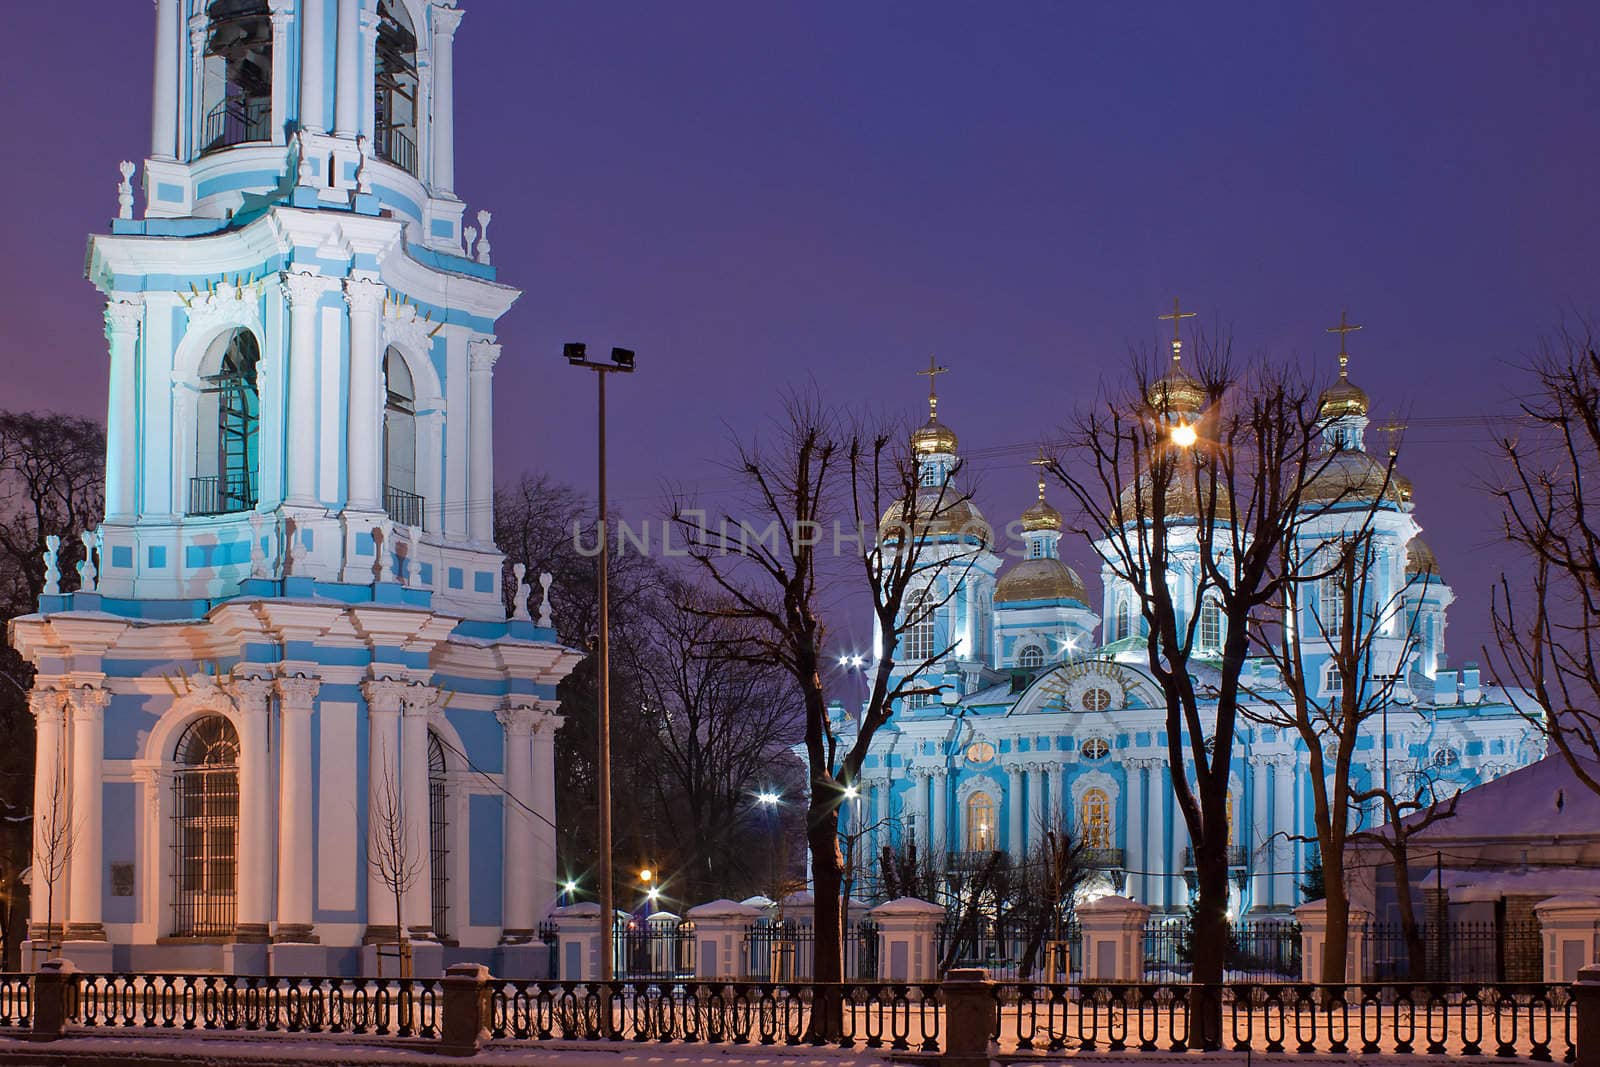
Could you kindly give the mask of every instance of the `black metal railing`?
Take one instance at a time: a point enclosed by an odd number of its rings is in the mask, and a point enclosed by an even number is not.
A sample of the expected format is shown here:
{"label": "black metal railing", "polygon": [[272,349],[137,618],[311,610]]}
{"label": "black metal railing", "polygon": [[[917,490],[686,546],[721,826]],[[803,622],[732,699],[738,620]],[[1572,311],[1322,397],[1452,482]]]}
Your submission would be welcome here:
{"label": "black metal railing", "polygon": [[394,487],[386,486],[384,491],[385,509],[390,519],[400,525],[421,528],[424,524],[424,514],[425,498],[420,495]]}
{"label": "black metal railing", "polygon": [[[811,981],[815,973],[815,931],[812,925],[786,921],[759,923],[745,928],[746,973],[755,979],[780,982]],[[843,944],[844,978],[853,981],[870,981],[878,976],[878,928],[872,921],[849,922]]]}
{"label": "black metal railing", "polygon": [[205,115],[202,134],[202,154],[243,143],[271,140],[271,120],[270,97],[248,98],[240,95],[224,98]]}
{"label": "black metal railing", "polygon": [[1125,854],[1123,849],[1117,848],[1090,848],[1083,850],[1084,864],[1092,869],[1117,869],[1125,866]]}
{"label": "black metal railing", "polygon": [[692,978],[695,973],[694,923],[686,920],[668,919],[645,919],[618,923],[613,940],[614,974],[620,978],[644,978],[675,979]]}
{"label": "black metal railing", "polygon": [[981,871],[994,862],[996,856],[1000,857],[998,862],[1001,867],[1009,867],[1009,856],[1005,852],[990,849],[986,850],[974,850],[952,851],[947,854],[947,869],[951,871]]}
{"label": "black metal railing", "polygon": [[1399,923],[1368,922],[1359,928],[1362,976],[1381,981],[1508,982],[1539,981],[1543,975],[1543,942],[1538,921],[1510,922],[1449,921],[1418,924],[1416,944],[1409,943]]}
{"label": "black metal railing", "polygon": [[1057,944],[1064,945],[1068,978],[1081,975],[1081,930],[1077,920],[1065,921],[1058,930],[1052,925],[1040,926],[1017,920],[996,921],[984,919],[963,923],[947,919],[935,933],[935,957],[939,967],[961,968],[982,967],[995,979],[1008,980],[1044,979],[1062,966],[1054,956]]}
{"label": "black metal railing", "polygon": [[1237,1052],[1376,1056],[1422,1054],[1453,1058],[1486,1055],[1572,1063],[1575,1055],[1576,1014],[1569,987],[1536,983],[1499,985],[1389,984],[1334,985],[1233,983],[1211,988],[1183,983],[1084,984],[999,984],[994,987],[997,1006],[993,1036],[1005,1050],[1054,1052],[1231,1050]]}
{"label": "black metal railing", "polygon": [[417,151],[414,141],[400,128],[379,126],[375,130],[373,145],[375,153],[378,157],[399,167],[413,175],[417,175]]}
{"label": "black metal railing", "polygon": [[558,953],[559,939],[559,933],[557,924],[547,920],[539,923],[537,929],[538,940],[546,947],[546,978],[553,981],[559,978],[559,957]]}
{"label": "black metal railing", "polygon": [[[1226,850],[1228,867],[1235,869],[1247,867],[1249,850],[1244,845],[1227,845]],[[1195,851],[1192,846],[1186,846],[1183,853],[1183,869],[1187,871],[1196,869],[1195,858]]]}
{"label": "black metal railing", "polygon": [[196,477],[191,478],[187,514],[191,516],[204,516],[225,514],[249,510],[255,507],[258,499],[256,474],[252,472]]}
{"label": "black metal railing", "polygon": [[[1302,976],[1302,941],[1299,923],[1286,919],[1238,920],[1229,924],[1228,941],[1224,963],[1225,975],[1229,981],[1266,982],[1299,982]],[[1192,973],[1193,951],[1192,928],[1187,916],[1150,919],[1144,930],[1144,980],[1158,982],[1187,981]]]}
{"label": "black metal railing", "polygon": [[82,1027],[317,1032],[433,1037],[439,1033],[442,996],[440,981],[433,979],[314,978],[160,974],[86,974],[79,977],[74,1022]]}

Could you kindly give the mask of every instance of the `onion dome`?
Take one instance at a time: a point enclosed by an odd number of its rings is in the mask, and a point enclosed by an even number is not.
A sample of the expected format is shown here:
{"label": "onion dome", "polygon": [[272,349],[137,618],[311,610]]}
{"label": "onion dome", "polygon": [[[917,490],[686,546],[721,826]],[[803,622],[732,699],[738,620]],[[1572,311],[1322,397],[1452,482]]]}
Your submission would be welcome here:
{"label": "onion dome", "polygon": [[1198,414],[1205,406],[1207,398],[1205,389],[1201,382],[1182,369],[1176,343],[1173,361],[1167,374],[1149,386],[1145,397],[1150,406],[1160,412],[1171,414]]}
{"label": "onion dome", "polygon": [[[972,501],[947,488],[941,501],[938,490],[931,490],[918,494],[916,510],[916,532],[921,536],[935,537],[952,536],[964,536],[980,540],[984,545],[992,545],[994,541],[992,528]],[[880,522],[878,533],[880,541],[898,541],[906,521],[906,503],[902,500],[894,503],[886,510]],[[936,511],[938,515],[930,520],[929,516]]]}
{"label": "onion dome", "polygon": [[1045,531],[1059,532],[1064,524],[1060,512],[1044,500],[1041,492],[1041,498],[1023,512],[1021,516],[1022,529],[1026,533]]}
{"label": "onion dome", "polygon": [[1332,419],[1351,416],[1366,417],[1370,409],[1370,401],[1368,395],[1360,387],[1349,381],[1348,376],[1341,369],[1341,375],[1338,381],[1323,391],[1319,397],[1319,416],[1323,419]]}
{"label": "onion dome", "polygon": [[[1177,471],[1166,488],[1164,499],[1166,516],[1170,518],[1200,518],[1201,510],[1193,474],[1186,470]],[[1119,497],[1124,522],[1131,522],[1140,517],[1149,518],[1154,512],[1153,490],[1149,472],[1139,478],[1137,501],[1134,486],[1126,486]],[[1232,502],[1227,487],[1219,481],[1216,485],[1215,520],[1225,522],[1232,520]],[[1208,498],[1212,488],[1206,484],[1203,488]]]}
{"label": "onion dome", "polygon": [[1432,549],[1418,536],[1411,538],[1406,547],[1406,561],[1405,574],[1408,579],[1430,574],[1437,582],[1442,580],[1436,558]]}
{"label": "onion dome", "polygon": [[953,454],[957,451],[958,439],[955,433],[947,426],[938,422],[936,414],[931,412],[928,421],[911,435],[912,450],[918,455],[926,455],[938,453]]}
{"label": "onion dome", "polygon": [[1378,500],[1381,494],[1384,501],[1399,505],[1410,505],[1412,488],[1408,480],[1391,471],[1387,464],[1360,450],[1340,450],[1324,454],[1320,467],[1305,488],[1301,496],[1305,502],[1324,504],[1334,502],[1368,503]]}
{"label": "onion dome", "polygon": [[1058,558],[1049,557],[1022,560],[1012,567],[999,579],[994,595],[994,602],[998,604],[1040,600],[1073,600],[1084,604],[1088,603],[1087,591],[1081,579],[1074,570]]}

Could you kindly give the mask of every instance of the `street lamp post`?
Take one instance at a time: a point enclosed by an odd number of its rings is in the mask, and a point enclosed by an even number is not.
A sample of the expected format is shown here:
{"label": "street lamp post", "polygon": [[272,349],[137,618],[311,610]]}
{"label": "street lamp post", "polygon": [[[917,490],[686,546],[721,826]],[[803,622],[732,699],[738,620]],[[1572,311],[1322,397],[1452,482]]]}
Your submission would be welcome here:
{"label": "street lamp post", "polygon": [[781,800],[781,793],[773,790],[765,790],[757,794],[757,803],[765,810],[767,818],[767,845],[769,852],[769,875],[772,891],[781,896],[781,888],[778,884],[775,816],[777,807]]}
{"label": "street lamp post", "polygon": [[587,360],[585,343],[564,344],[563,353],[570,365],[596,371],[598,391],[598,524],[599,538],[598,567],[597,727],[598,741],[597,764],[597,796],[599,843],[599,890],[601,914],[601,983],[610,983],[614,976],[614,932],[615,918],[612,870],[609,709],[608,546],[605,382],[609,373],[632,373],[636,354],[628,349],[612,348],[610,364]]}

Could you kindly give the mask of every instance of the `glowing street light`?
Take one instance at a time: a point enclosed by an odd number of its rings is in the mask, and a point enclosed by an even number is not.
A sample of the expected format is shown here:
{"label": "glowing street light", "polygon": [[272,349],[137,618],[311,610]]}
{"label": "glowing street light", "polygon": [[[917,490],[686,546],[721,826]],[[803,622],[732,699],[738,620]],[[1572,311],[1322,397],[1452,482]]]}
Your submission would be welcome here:
{"label": "glowing street light", "polygon": [[757,794],[756,798],[758,803],[769,808],[778,804],[781,799],[781,794],[773,791],[764,791]]}
{"label": "glowing street light", "polygon": [[858,789],[854,784],[846,787],[844,794],[847,800],[848,799],[854,800],[859,798],[860,794]]}
{"label": "glowing street light", "polygon": [[570,896],[577,893],[578,889],[578,883],[574,880],[569,880],[563,883],[563,891]]}
{"label": "glowing street light", "polygon": [[639,873],[639,878],[642,883],[649,884],[652,880],[654,876],[653,871],[649,868],[644,868]]}
{"label": "glowing street light", "polygon": [[1180,423],[1171,430],[1171,439],[1174,444],[1183,448],[1189,448],[1196,444],[1198,437],[1195,427],[1188,423]]}

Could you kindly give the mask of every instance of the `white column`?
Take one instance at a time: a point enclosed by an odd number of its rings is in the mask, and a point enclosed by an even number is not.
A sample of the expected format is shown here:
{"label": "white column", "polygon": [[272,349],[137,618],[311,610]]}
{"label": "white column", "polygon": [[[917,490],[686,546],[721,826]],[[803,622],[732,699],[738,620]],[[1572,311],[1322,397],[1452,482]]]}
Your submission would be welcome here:
{"label": "white column", "polygon": [[1125,867],[1129,872],[1127,895],[1141,903],[1148,903],[1145,891],[1145,831],[1146,827],[1143,767],[1146,761],[1139,759],[1126,761],[1127,786],[1126,790]]}
{"label": "white column", "polygon": [[936,858],[937,869],[942,869],[945,861],[941,854],[952,850],[947,831],[948,793],[946,772],[942,769],[932,772],[930,788],[930,855]]}
{"label": "white column", "polygon": [[[299,106],[299,125],[309,132],[322,133],[326,131],[326,68],[325,53],[326,23],[324,0],[300,0],[301,12],[301,84]],[[276,100],[277,86],[275,82],[273,95]]]}
{"label": "white column", "polygon": [[1294,843],[1283,836],[1294,832],[1293,818],[1295,809],[1293,786],[1293,766],[1295,757],[1290,754],[1281,754],[1273,757],[1273,793],[1274,799],[1271,822],[1272,833],[1278,835],[1272,852],[1273,888],[1272,900],[1275,905],[1292,906],[1296,899],[1296,874],[1293,861]]}
{"label": "white column", "polygon": [[66,937],[70,940],[105,940],[102,917],[103,841],[103,785],[104,711],[110,696],[106,690],[86,686],[69,691],[72,759],[71,790],[72,849],[70,858]]}
{"label": "white column", "polygon": [[874,812],[873,849],[863,869],[863,873],[870,872],[876,868],[876,860],[884,846],[893,840],[889,821],[892,813],[892,795],[890,779],[886,777],[877,780],[874,784]]}
{"label": "white column", "polygon": [[155,54],[152,99],[152,157],[162,160],[176,159],[178,114],[177,95],[179,82],[178,53],[180,36],[178,0],[156,0]]}
{"label": "white column", "polygon": [[910,773],[911,789],[907,799],[906,811],[911,838],[921,858],[931,855],[928,838],[930,829],[928,795],[929,776],[925,770],[918,769]]}
{"label": "white column", "polygon": [[1021,765],[1014,764],[1006,767],[1008,786],[1006,801],[1006,810],[1008,814],[1008,833],[1006,843],[1006,849],[1015,861],[1020,861],[1026,855],[1026,847],[1024,838],[1023,769]]}
{"label": "white column", "polygon": [[[375,94],[372,88],[375,75],[375,45],[379,21],[375,10],[364,7],[359,11],[357,18],[359,30],[358,34],[359,68],[365,75],[358,74],[357,105],[359,109],[359,134],[372,138],[375,131]],[[362,84],[366,85],[366,91],[359,91]]]}
{"label": "white column", "polygon": [[468,536],[473,542],[488,544],[493,541],[493,425],[492,380],[493,368],[501,353],[501,346],[488,339],[474,339],[468,346],[470,371],[469,422],[470,445],[469,470]]}
{"label": "white column", "polygon": [[430,8],[433,34],[431,63],[433,72],[431,138],[432,158],[432,186],[434,195],[452,196],[454,151],[453,126],[453,37],[464,13],[461,9],[436,6]]}
{"label": "white column", "polygon": [[335,280],[311,273],[297,272],[281,274],[282,290],[290,312],[289,343],[286,348],[287,403],[285,425],[298,431],[285,436],[285,503],[298,506],[314,506],[317,502],[318,436],[314,429],[321,424],[317,403],[317,332],[320,298],[336,284]]}
{"label": "white column", "polygon": [[368,876],[367,922],[370,935],[375,927],[393,931],[397,922],[394,894],[383,869],[386,862],[385,853],[393,851],[384,847],[383,838],[390,820],[400,814],[403,807],[400,773],[400,713],[403,684],[389,680],[374,680],[363,685],[368,715],[368,777],[367,836]]}
{"label": "white column", "polygon": [[401,742],[401,776],[407,852],[416,875],[410,890],[403,898],[404,919],[413,940],[432,940],[431,817],[428,753],[428,716],[437,699],[437,690],[423,685],[408,686],[405,694]]}
{"label": "white column", "polygon": [[281,811],[279,821],[277,919],[275,940],[282,942],[304,942],[312,940],[314,912],[313,849],[316,838],[312,815],[313,789],[310,719],[320,683],[316,678],[297,676],[276,681],[280,700]]}
{"label": "white column", "polygon": [[65,694],[57,690],[35,689],[28,693],[30,711],[35,717],[36,755],[34,791],[30,939],[47,937],[46,922],[60,927],[67,904],[65,883],[61,876],[70,853],[71,809],[68,780],[62,756],[65,715]]}
{"label": "white column", "polygon": [[197,157],[203,145],[202,141],[205,118],[205,52],[209,29],[209,19],[202,13],[190,17],[188,24],[190,51],[191,79],[188,94],[188,112],[190,119],[187,158]]}
{"label": "white column", "polygon": [[137,426],[137,346],[143,309],[138,301],[110,300],[105,307],[105,330],[109,349],[110,375],[107,417],[107,459],[105,495],[108,520],[131,520],[138,511],[137,485],[138,455]]}
{"label": "white column", "polygon": [[352,510],[378,511],[382,509],[381,432],[382,405],[379,314],[386,287],[374,279],[353,277],[344,282],[350,322],[350,370],[347,449],[348,457],[348,507]]}
{"label": "white column", "polygon": [[360,0],[337,0],[336,52],[337,57],[335,130],[338,136],[352,138],[358,133],[361,119],[359,88],[361,45],[359,18]]}
{"label": "white column", "polygon": [[[289,86],[289,73],[292,68],[289,43],[291,25],[293,18],[294,0],[268,0],[272,33],[272,79],[270,101],[270,139],[273,144],[285,144],[287,140]],[[302,5],[314,0],[301,0]],[[302,113],[306,109],[302,101]]]}
{"label": "white column", "polygon": [[526,808],[536,808],[533,793],[532,734],[535,709],[528,706],[515,706],[500,710],[496,716],[504,727],[506,791],[504,829],[504,904],[502,942],[525,942],[534,936],[536,923],[532,816]]}
{"label": "white column", "polygon": [[558,873],[555,823],[556,811],[555,743],[557,733],[565,719],[547,709],[535,720],[532,740],[533,756],[533,808],[541,817],[529,817],[533,848],[533,881],[532,888],[535,918],[542,918],[551,911],[557,898]]}
{"label": "white column", "polygon": [[1275,843],[1271,841],[1272,830],[1270,820],[1272,799],[1269,778],[1269,756],[1254,754],[1249,759],[1251,770],[1251,835],[1245,842],[1247,849],[1247,864],[1252,875],[1251,883],[1257,907],[1275,904],[1273,878],[1260,876],[1270,868],[1270,859]]}
{"label": "white column", "polygon": [[268,757],[268,706],[274,683],[268,678],[239,678],[233,683],[239,740],[238,784],[239,788],[238,881],[236,928],[239,941],[263,942],[268,938],[273,884],[272,827],[273,804]]}
{"label": "white column", "polygon": [[1171,900],[1180,907],[1188,905],[1188,884],[1184,869],[1184,854],[1190,843],[1187,821],[1174,800],[1173,837],[1173,853],[1175,857],[1175,873],[1171,883]]}
{"label": "white column", "polygon": [[1045,799],[1048,794],[1049,778],[1043,765],[1037,763],[1029,765],[1028,786],[1028,824],[1024,834],[1032,846],[1036,846],[1043,841],[1046,814]]}

